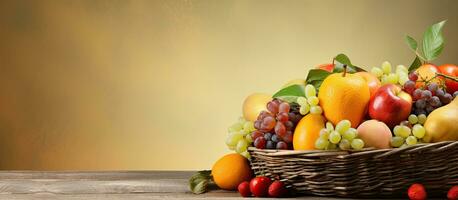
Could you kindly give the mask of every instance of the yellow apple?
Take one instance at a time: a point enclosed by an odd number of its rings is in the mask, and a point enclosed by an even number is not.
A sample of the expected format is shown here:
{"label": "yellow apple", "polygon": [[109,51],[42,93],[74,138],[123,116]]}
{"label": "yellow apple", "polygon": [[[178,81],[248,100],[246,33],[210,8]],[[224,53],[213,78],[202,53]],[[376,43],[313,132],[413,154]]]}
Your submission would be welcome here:
{"label": "yellow apple", "polygon": [[268,102],[272,100],[271,95],[266,94],[262,93],[254,93],[248,96],[247,96],[243,103],[243,115],[246,120],[251,121],[255,121],[261,111],[266,110],[266,106]]}

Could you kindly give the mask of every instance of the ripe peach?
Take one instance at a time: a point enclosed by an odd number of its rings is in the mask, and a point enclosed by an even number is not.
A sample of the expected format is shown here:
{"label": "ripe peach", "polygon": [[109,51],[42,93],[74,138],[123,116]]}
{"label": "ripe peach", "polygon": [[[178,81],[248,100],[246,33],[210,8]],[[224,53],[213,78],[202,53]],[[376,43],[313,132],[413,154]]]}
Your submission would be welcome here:
{"label": "ripe peach", "polygon": [[392,135],[391,131],[388,126],[384,123],[376,120],[370,120],[363,122],[357,129],[358,133],[358,137],[362,139],[365,143],[365,147],[373,147],[381,149],[388,148],[390,148],[390,142]]}
{"label": "ripe peach", "polygon": [[433,79],[431,81],[430,83],[434,83],[432,82],[439,84],[441,80],[441,78],[439,77],[433,78],[436,77],[435,76],[438,71],[439,73],[439,71],[438,67],[432,64],[425,64],[421,66],[415,71],[418,75],[418,80],[416,84],[416,88],[419,88],[424,86],[424,82],[421,82],[421,80],[428,80]]}

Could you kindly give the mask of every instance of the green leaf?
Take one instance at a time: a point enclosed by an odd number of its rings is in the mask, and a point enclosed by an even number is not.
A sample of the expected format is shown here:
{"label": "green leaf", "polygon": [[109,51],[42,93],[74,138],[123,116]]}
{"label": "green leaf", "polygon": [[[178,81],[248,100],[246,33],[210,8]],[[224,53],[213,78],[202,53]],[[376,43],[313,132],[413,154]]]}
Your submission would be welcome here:
{"label": "green leaf", "polygon": [[414,60],[410,66],[408,70],[409,72],[409,73],[414,71],[422,65],[422,63],[418,56],[416,56]]}
{"label": "green leaf", "polygon": [[292,85],[282,89],[273,95],[273,98],[289,96],[294,96],[298,97],[299,96],[305,96],[305,92],[304,87],[303,85]]}
{"label": "green leaf", "polygon": [[352,68],[357,72],[363,72],[361,71],[366,72],[367,72],[365,69],[355,66],[350,67]]}
{"label": "green leaf", "polygon": [[342,64],[345,64],[349,66],[354,66],[351,63],[350,59],[344,54],[339,54],[333,59],[336,61]]}
{"label": "green leaf", "polygon": [[352,64],[349,58],[344,54],[338,54],[334,59],[335,63],[334,66],[333,73],[338,73],[343,72],[344,65],[347,65],[347,72],[352,73],[363,71],[367,71],[363,69]]}
{"label": "green leaf", "polygon": [[423,45],[422,43],[424,57],[427,61],[431,61],[437,58],[442,51],[444,47],[444,39],[442,35],[442,29],[445,24],[446,20],[444,20],[429,27],[424,34],[423,39]]}
{"label": "green leaf", "polygon": [[214,188],[214,183],[212,179],[211,172],[210,170],[202,170],[204,171],[199,171],[191,176],[189,180],[189,187],[192,192],[196,194],[201,194],[207,192],[209,188]]}
{"label": "green leaf", "polygon": [[306,83],[309,83],[316,80],[322,80],[331,74],[331,73],[325,70],[319,69],[311,69],[313,70],[309,70],[306,80]]}
{"label": "green leaf", "polygon": [[307,84],[312,84],[318,90],[321,85],[321,84],[325,78],[331,74],[333,74],[325,70],[317,69],[314,69],[310,70],[307,76],[306,81]]}
{"label": "green leaf", "polygon": [[314,80],[316,81],[311,81],[309,84],[313,85],[318,91],[320,87],[323,81],[324,80]]}
{"label": "green leaf", "polygon": [[201,170],[203,171],[198,171],[197,173],[203,176],[205,176],[210,177],[211,175],[211,170]]}
{"label": "green leaf", "polygon": [[292,103],[297,101],[298,96],[282,96],[278,97],[275,97],[283,101],[285,101],[289,103]]}
{"label": "green leaf", "polygon": [[412,49],[410,50],[416,51],[418,46],[418,44],[416,40],[410,36],[408,35],[406,35],[405,38],[406,42],[409,46]]}

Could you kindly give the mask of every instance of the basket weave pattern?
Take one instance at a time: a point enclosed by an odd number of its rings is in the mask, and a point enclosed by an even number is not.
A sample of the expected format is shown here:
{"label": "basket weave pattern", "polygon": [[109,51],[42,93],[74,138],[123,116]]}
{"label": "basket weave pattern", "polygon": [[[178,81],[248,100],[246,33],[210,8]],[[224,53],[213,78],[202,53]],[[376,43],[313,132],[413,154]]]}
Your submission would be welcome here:
{"label": "basket weave pattern", "polygon": [[262,175],[279,180],[284,181],[287,186],[293,188],[298,194],[310,194],[322,196],[361,197],[405,197],[407,189],[411,184],[417,182],[421,183],[427,188],[428,196],[443,196],[451,186],[458,184],[458,141],[437,142],[439,143],[419,144],[403,148],[389,149],[365,149],[361,151],[323,151],[319,150],[307,151],[275,150],[257,149],[253,147],[248,148],[251,155],[251,165],[256,175]]}

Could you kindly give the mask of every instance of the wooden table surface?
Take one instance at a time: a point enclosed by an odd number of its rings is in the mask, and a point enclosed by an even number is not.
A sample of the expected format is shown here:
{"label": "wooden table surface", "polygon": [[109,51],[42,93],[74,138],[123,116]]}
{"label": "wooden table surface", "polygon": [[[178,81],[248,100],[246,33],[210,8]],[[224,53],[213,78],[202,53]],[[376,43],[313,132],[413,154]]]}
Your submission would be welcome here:
{"label": "wooden table surface", "polygon": [[[121,199],[138,200],[161,199],[206,199],[225,200],[242,199],[237,192],[219,190],[200,195],[196,195],[189,192],[188,185],[188,178],[195,172],[173,171],[112,171],[90,172],[66,171],[51,172],[33,171],[0,171],[0,199],[17,200],[26,200],[37,199],[50,200],[57,199],[86,200],[117,200]],[[334,198],[327,198],[311,196],[307,196],[293,199],[312,199],[325,200]]]}

